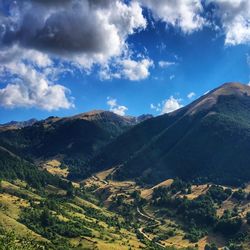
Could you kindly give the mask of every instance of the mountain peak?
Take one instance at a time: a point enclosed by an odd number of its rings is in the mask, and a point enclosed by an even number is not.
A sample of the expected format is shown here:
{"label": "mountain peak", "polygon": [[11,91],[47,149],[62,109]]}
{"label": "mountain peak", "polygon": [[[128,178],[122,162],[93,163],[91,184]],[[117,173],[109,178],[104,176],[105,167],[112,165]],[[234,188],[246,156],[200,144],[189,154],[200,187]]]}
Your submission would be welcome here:
{"label": "mountain peak", "polygon": [[227,82],[229,83],[225,83],[217,88],[200,97],[199,99],[190,104],[188,111],[188,114],[194,114],[202,110],[206,110],[210,108],[216,104],[220,96],[250,96],[250,86],[237,82]]}
{"label": "mountain peak", "polygon": [[229,83],[225,83],[218,88],[213,91],[212,93],[219,95],[250,95],[250,86],[237,82],[227,82]]}

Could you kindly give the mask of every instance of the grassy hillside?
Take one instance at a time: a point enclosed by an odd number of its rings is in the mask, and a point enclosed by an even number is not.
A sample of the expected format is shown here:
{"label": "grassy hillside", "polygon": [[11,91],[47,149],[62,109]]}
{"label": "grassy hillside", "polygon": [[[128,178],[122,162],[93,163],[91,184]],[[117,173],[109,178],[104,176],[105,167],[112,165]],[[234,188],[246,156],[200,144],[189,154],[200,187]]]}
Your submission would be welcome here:
{"label": "grassy hillside", "polygon": [[240,249],[245,250],[250,242],[248,221],[250,217],[249,198],[249,184],[242,189],[232,189],[228,187],[210,185],[195,185],[179,180],[167,180],[152,187],[142,187],[132,181],[115,181],[107,178],[117,170],[113,168],[106,171],[98,173],[79,183],[70,184],[65,187],[48,183],[38,188],[29,185],[26,181],[14,178],[8,181],[2,180],[0,186],[0,242],[11,249],[101,249],[133,249],[204,250],[204,247],[215,244],[217,247],[228,246],[230,250]]}
{"label": "grassy hillside", "polygon": [[77,194],[69,196],[68,194],[58,196],[57,192],[51,192],[51,189],[44,189],[42,193],[35,189],[29,188],[25,183],[15,182],[12,184],[3,180],[1,184],[0,203],[0,214],[2,229],[1,233],[4,237],[10,237],[11,232],[15,232],[15,237],[19,239],[24,239],[35,242],[37,246],[42,246],[48,249],[126,249],[130,246],[135,249],[139,249],[139,246],[144,246],[139,241],[131,228],[126,223],[122,217],[94,204],[98,201],[90,195],[86,195],[85,191],[81,190],[76,190]]}

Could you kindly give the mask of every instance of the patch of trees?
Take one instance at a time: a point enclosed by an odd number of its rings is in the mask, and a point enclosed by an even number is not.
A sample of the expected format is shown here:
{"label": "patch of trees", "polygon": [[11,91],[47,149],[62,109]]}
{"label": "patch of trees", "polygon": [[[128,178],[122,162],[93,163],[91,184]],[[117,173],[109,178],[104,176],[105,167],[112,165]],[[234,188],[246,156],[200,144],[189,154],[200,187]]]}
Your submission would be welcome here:
{"label": "patch of trees", "polygon": [[240,230],[242,223],[242,219],[238,217],[236,218],[223,218],[219,220],[215,227],[215,231],[218,232],[219,232],[226,236],[230,236],[235,234]]}
{"label": "patch of trees", "polygon": [[[212,185],[207,192],[192,200],[187,199],[185,196],[183,198],[174,196],[172,194],[171,188],[167,188],[161,187],[154,190],[152,204],[160,209],[161,213],[163,213],[167,216],[179,218],[183,221],[185,226],[184,230],[187,232],[185,237],[192,242],[197,242],[200,238],[204,236],[207,230],[214,230],[228,237],[234,236],[238,233],[241,228],[242,223],[242,219],[238,217],[238,213],[237,209],[229,213],[225,212],[222,218],[218,218],[216,214],[216,203],[220,204],[229,197],[232,193],[231,189],[224,189],[220,186]],[[178,185],[174,184],[178,188],[174,190],[179,190],[183,187],[188,187],[177,181]],[[242,198],[243,196],[241,190],[238,195]]]}
{"label": "patch of trees", "polygon": [[216,185],[212,185],[207,192],[207,196],[208,195],[212,198],[214,202],[219,204],[226,200],[232,193],[232,190],[229,188],[224,190],[223,187]]}
{"label": "patch of trees", "polygon": [[87,236],[91,237],[92,235],[91,231],[82,224],[78,222],[74,221],[65,221],[61,220],[55,215],[47,208],[40,208],[42,209],[34,208],[25,208],[22,212],[20,216],[20,222],[24,224],[32,230],[37,233],[49,239],[53,240],[58,237],[58,235],[70,238],[74,237],[83,236]]}
{"label": "patch of trees", "polygon": [[191,193],[191,183],[186,182],[178,178],[176,178],[171,185],[169,189],[170,189],[172,194],[177,194],[175,193],[181,192],[182,194],[186,194]]}
{"label": "patch of trees", "polygon": [[250,212],[247,212],[246,218],[247,220],[248,225],[250,225]]}
{"label": "patch of trees", "polygon": [[238,233],[240,229],[242,224],[242,220],[238,215],[238,211],[234,211],[230,212],[229,210],[225,210],[223,216],[220,218],[215,226],[215,231],[220,233],[226,236],[229,236],[236,235],[237,231]]}
{"label": "patch of trees", "polygon": [[247,196],[247,194],[241,189],[240,189],[236,191],[232,194],[232,197],[239,201],[245,200]]}
{"label": "patch of trees", "polygon": [[207,227],[213,225],[216,221],[216,210],[213,203],[212,198],[206,195],[202,195],[197,198],[193,200],[183,199],[176,199],[177,205],[177,211],[179,215],[183,217],[185,221],[190,223],[190,221],[193,221],[196,225],[205,226]]}
{"label": "patch of trees", "polygon": [[166,207],[174,209],[177,216],[181,217],[185,222],[189,223],[193,222],[195,225],[206,226],[206,227],[212,225],[216,222],[216,210],[213,201],[211,197],[206,195],[202,195],[197,198],[193,200],[189,200],[186,198],[171,198],[171,196],[162,189],[155,191],[159,194],[164,194],[161,196],[155,197],[155,193],[154,196],[155,200],[153,201],[154,205],[162,207]]}
{"label": "patch of trees", "polygon": [[198,242],[200,238],[204,237],[206,234],[206,232],[195,226],[191,227],[187,230],[187,231],[184,237],[184,238],[189,240],[189,241],[193,243]]}
{"label": "patch of trees", "polygon": [[12,155],[8,152],[3,150],[0,150],[0,179],[12,180],[19,179],[26,181],[29,185],[37,189],[40,189],[44,187],[48,184],[50,184],[61,188],[66,189],[69,187],[69,183],[63,180],[56,176],[51,175],[51,174],[46,171],[42,171],[38,169],[38,167],[33,164],[29,162],[19,158]]}
{"label": "patch of trees", "polygon": [[8,232],[6,231],[2,228],[0,228],[0,250],[44,250],[48,245],[47,243],[37,242],[33,239],[29,237],[20,237],[16,235],[13,231]]}
{"label": "patch of trees", "polygon": [[218,250],[218,247],[213,243],[211,244],[206,244],[204,250]]}

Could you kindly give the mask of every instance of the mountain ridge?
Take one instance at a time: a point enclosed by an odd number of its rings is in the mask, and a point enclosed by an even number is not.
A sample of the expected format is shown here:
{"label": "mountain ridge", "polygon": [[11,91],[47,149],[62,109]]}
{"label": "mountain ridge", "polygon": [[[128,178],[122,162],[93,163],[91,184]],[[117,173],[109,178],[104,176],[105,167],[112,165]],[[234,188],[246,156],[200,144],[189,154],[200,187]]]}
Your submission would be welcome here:
{"label": "mountain ridge", "polygon": [[75,169],[75,165],[80,166],[91,157],[92,157],[104,146],[113,140],[119,135],[133,126],[146,119],[150,118],[148,115],[140,119],[133,117],[123,117],[109,111],[102,111],[98,110],[84,113],[68,117],[59,117],[51,116],[43,120],[37,121],[29,126],[17,128],[9,127],[11,128],[0,129],[0,146],[8,150],[21,157],[34,161],[39,162],[53,157],[63,159],[73,169]]}
{"label": "mountain ridge", "polygon": [[[176,111],[149,120],[131,129],[123,134],[110,144],[96,157],[88,164],[95,168],[121,165],[114,178],[123,179],[138,178],[148,182],[152,181],[155,183],[165,179],[178,177],[186,179],[210,179],[214,181],[235,183],[250,180],[250,172],[247,164],[249,157],[246,152],[250,147],[250,116],[249,112],[250,106],[250,87],[239,83],[226,83],[198,99],[192,103]],[[236,156],[237,159],[233,159],[234,151],[238,153],[242,152],[244,155],[243,160]],[[151,130],[155,130],[149,137],[146,133]],[[230,169],[229,173],[224,173],[225,169]],[[245,136],[245,138],[239,136],[239,133]],[[122,150],[121,145],[126,149]]]}
{"label": "mountain ridge", "polygon": [[[120,116],[109,111],[96,110],[68,117],[52,117],[37,122],[30,126],[16,130],[4,131],[0,132],[0,146],[21,157],[41,161],[55,157],[62,159],[70,168],[69,179],[83,179],[96,172],[113,167],[120,166],[113,176],[118,179],[137,179],[146,183],[149,182],[156,183],[165,179],[178,177],[187,180],[210,180],[214,182],[223,182],[238,183],[250,180],[250,171],[246,164],[250,159],[247,152],[250,148],[250,87],[239,83],[226,83],[204,95],[188,105],[178,110],[152,118],[149,114],[138,118],[127,116]],[[243,153],[243,157],[238,156]]]}

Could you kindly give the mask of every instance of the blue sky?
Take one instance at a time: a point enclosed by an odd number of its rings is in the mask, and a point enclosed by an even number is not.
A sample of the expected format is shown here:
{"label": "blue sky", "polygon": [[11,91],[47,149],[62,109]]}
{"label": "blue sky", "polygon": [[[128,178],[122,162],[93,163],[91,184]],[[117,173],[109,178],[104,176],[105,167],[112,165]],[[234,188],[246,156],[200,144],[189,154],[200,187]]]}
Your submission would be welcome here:
{"label": "blue sky", "polygon": [[111,110],[121,115],[139,115],[147,112],[156,115],[172,111],[191,102],[208,91],[226,82],[235,81],[247,84],[250,80],[250,53],[249,49],[250,37],[250,3],[246,0],[213,0],[209,1],[191,0],[160,0],[156,2],[149,0],[124,1],[116,0],[91,3],[91,1],[69,0],[44,2],[37,0],[22,1],[0,0],[0,123],[16,120],[25,120],[32,118],[42,119],[52,115],[57,116],[67,116],[95,109]]}

